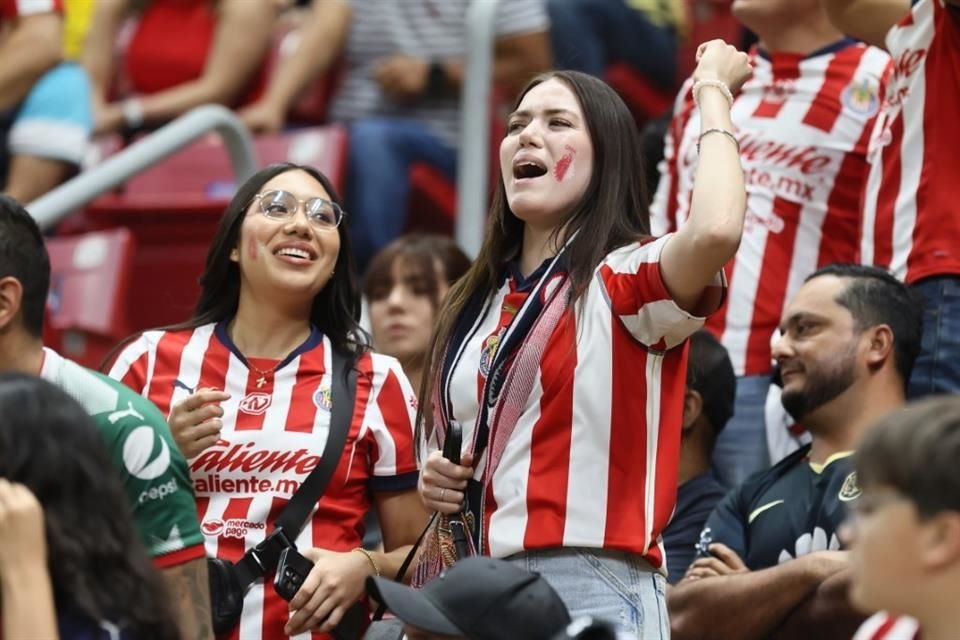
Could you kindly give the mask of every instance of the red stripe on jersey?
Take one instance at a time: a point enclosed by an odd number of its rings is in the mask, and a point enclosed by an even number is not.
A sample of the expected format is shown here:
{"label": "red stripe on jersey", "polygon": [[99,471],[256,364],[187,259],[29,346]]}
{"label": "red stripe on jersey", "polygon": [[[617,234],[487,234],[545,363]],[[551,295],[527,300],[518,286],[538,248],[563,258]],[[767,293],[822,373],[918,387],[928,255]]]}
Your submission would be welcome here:
{"label": "red stripe on jersey", "polygon": [[868,169],[864,153],[873,128],[872,122],[866,125],[853,151],[845,154],[837,174],[834,179],[834,184],[827,201],[827,210],[822,227],[817,266],[818,268],[836,262],[850,263],[858,261],[859,245],[861,229],[860,205],[863,193],[862,188]]}
{"label": "red stripe on jersey", "polygon": [[181,565],[205,557],[205,552],[203,544],[197,544],[192,546],[170,553],[154,557],[153,562],[154,566],[159,569],[163,569]]}
{"label": "red stripe on jersey", "polygon": [[[164,332],[157,345],[154,366],[148,396],[165,415],[169,414],[176,381],[179,373],[182,352],[192,334],[192,330],[182,332]],[[162,371],[167,375],[156,375]]]}
{"label": "red stripe on jersey", "polygon": [[900,189],[901,175],[901,152],[900,147],[903,140],[903,117],[898,117],[894,122],[891,129],[893,140],[891,144],[898,147],[896,153],[884,154],[882,161],[883,178],[881,182],[876,204],[874,254],[873,261],[875,265],[887,267],[891,264],[893,253],[893,234],[895,218],[895,207],[897,195]]}
{"label": "red stripe on jersey", "polygon": [[850,85],[850,80],[868,49],[861,47],[847,47],[844,51],[834,56],[830,61],[825,72],[824,82],[803,120],[803,123],[826,132],[831,132],[839,117],[842,109],[841,97],[843,93]]}
{"label": "red stripe on jersey", "polygon": [[200,380],[204,386],[215,388],[222,391],[226,389],[226,380],[231,354],[228,348],[214,334],[210,339],[200,367]]}
{"label": "red stripe on jersey", "polygon": [[120,382],[142,395],[146,395],[144,387],[147,377],[148,357],[148,353],[145,352],[130,364],[127,370],[120,379]]}
{"label": "red stripe on jersey", "polygon": [[[245,543],[243,539],[234,537],[218,536],[218,544],[217,557],[235,562],[241,559],[245,552]],[[253,498],[231,498],[223,514],[222,519],[225,522],[231,519],[238,519],[243,520],[247,518]]]}
{"label": "red stripe on jersey", "polygon": [[[778,197],[774,199],[773,209],[783,220],[784,226],[776,242],[768,241],[765,247],[760,273],[764,286],[764,295],[756,297],[754,311],[755,316],[777,318],[781,315],[786,296],[792,249],[796,236],[803,205]],[[767,371],[770,367],[771,357],[770,336],[768,332],[751,330],[748,338],[746,371]]]}
{"label": "red stripe on jersey", "polygon": [[600,273],[610,299],[611,309],[615,316],[628,316],[635,315],[645,304],[657,301],[671,299],[662,280],[659,263],[641,263],[638,267],[636,273],[617,273],[608,265],[601,266]]}
{"label": "red stripe on jersey", "polygon": [[[415,447],[412,434],[409,429],[401,429],[409,420],[407,410],[410,403],[414,402],[414,398],[405,398],[400,384],[392,370],[386,376],[377,399],[377,406],[385,423],[393,436],[394,443],[399,451],[414,451]],[[412,469],[398,469],[397,474],[403,473]],[[357,406],[365,406],[365,399],[363,404]]]}
{"label": "red stripe on jersey", "polygon": [[[257,409],[253,411],[246,410],[246,403],[257,395],[273,397],[275,382],[275,368],[279,361],[263,358],[248,358],[249,363],[244,398],[240,403],[237,413],[235,427],[237,431],[263,430],[266,411]],[[262,386],[257,383],[261,380],[265,382]]]}
{"label": "red stripe on jersey", "polygon": [[[571,437],[571,418],[573,410],[574,371],[577,365],[576,342],[576,323],[573,314],[567,310],[558,324],[543,354],[540,370],[551,372],[551,378],[558,382],[544,391],[540,403],[540,415],[533,429],[530,448],[530,465],[527,481],[527,524],[524,534],[524,547],[530,549],[547,547],[564,537],[569,476]],[[489,505],[484,507],[486,514],[491,514],[496,508],[490,483],[486,499]],[[487,529],[489,533],[489,517],[485,517]]]}
{"label": "red stripe on jersey", "polygon": [[308,377],[316,376],[319,381],[325,372],[324,345],[318,347],[300,355],[297,377],[291,395],[287,421],[284,427],[284,431],[308,433],[313,431],[319,408],[317,394],[324,393],[320,388],[301,383],[302,372],[307,372]]}
{"label": "red stripe on jersey", "polygon": [[763,98],[754,111],[753,118],[776,118],[789,98],[792,81],[800,76],[800,68],[801,56],[792,54],[775,54],[771,60],[771,70],[773,78],[773,85],[766,90]]}
{"label": "red stripe on jersey", "polygon": [[928,53],[926,73],[926,86],[923,123],[924,156],[920,178],[916,190],[917,223],[914,229],[913,247],[907,259],[907,282],[913,282],[925,276],[945,273],[960,274],[960,218],[957,214],[957,190],[953,182],[960,174],[960,154],[957,149],[960,139],[960,121],[957,117],[960,92],[960,22],[951,25],[952,15],[938,3],[934,2],[937,31]]}
{"label": "red stripe on jersey", "polygon": [[673,513],[676,501],[678,477],[684,395],[675,391],[670,381],[685,381],[688,361],[689,340],[662,359],[660,394],[660,426],[657,441],[657,447],[654,501],[654,522],[652,528],[652,537],[647,558],[655,567],[663,566],[664,558],[656,541],[666,527]]}
{"label": "red stripe on jersey", "polygon": [[[604,546],[609,548],[628,547],[642,537],[642,533],[646,528],[645,510],[648,482],[653,471],[648,466],[647,432],[650,427],[647,422],[648,383],[656,384],[660,381],[649,381],[646,374],[648,355],[646,349],[629,334],[615,316],[611,328],[612,350],[611,411],[609,445],[609,464],[607,472],[606,526],[604,534]],[[623,469],[635,469],[634,474],[624,474]]]}

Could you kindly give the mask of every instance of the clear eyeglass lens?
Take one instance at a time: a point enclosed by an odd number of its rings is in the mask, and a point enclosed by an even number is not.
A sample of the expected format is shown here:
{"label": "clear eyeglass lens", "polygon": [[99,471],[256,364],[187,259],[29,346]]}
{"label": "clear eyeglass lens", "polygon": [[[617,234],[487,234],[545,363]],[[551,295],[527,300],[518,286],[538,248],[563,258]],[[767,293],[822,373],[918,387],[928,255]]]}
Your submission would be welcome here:
{"label": "clear eyeglass lens", "polygon": [[339,221],[339,216],[337,211],[333,204],[321,198],[314,198],[306,202],[306,211],[309,218],[318,224],[329,226],[336,226]]}
{"label": "clear eyeglass lens", "polygon": [[[270,191],[261,195],[260,200],[261,209],[266,216],[278,219],[287,218],[295,213],[300,203],[293,194],[283,191]],[[307,217],[316,224],[323,226],[335,226],[339,224],[340,214],[337,208],[333,203],[318,197],[307,200],[304,204]]]}

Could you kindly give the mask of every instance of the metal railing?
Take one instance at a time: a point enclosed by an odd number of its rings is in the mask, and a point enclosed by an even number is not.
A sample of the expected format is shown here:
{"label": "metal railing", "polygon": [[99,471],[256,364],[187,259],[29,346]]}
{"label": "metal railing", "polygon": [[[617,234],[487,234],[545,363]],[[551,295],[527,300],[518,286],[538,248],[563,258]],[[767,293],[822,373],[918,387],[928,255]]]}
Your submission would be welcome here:
{"label": "metal railing", "polygon": [[238,182],[243,182],[257,170],[257,162],[251,134],[231,110],[219,105],[204,105],[194,109],[90,169],[27,205],[27,209],[36,220],[41,229],[49,229],[71,213],[104,193],[113,189],[210,131],[216,131],[222,139]]}
{"label": "metal railing", "polygon": [[488,205],[488,152],[490,144],[490,111],[492,79],[495,14],[500,0],[473,0],[467,14],[467,46],[464,77],[461,98],[461,141],[458,159],[457,206],[455,237],[461,248],[471,257],[476,257],[482,244]]}

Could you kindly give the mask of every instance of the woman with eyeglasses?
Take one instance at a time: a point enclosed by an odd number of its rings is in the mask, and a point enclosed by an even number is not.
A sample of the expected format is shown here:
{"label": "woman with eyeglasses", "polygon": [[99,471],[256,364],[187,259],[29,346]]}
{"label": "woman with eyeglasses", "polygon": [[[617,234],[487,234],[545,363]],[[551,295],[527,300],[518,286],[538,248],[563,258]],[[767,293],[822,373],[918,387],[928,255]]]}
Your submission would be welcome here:
{"label": "woman with eyeglasses", "polygon": [[[208,555],[234,561],[266,538],[285,503],[319,462],[331,424],[331,351],[347,354],[358,374],[352,422],[340,461],[312,517],[295,539],[298,550],[316,564],[297,594],[288,604],[271,587],[272,570],[245,594],[240,637],[272,638],[333,629],[362,593],[368,575],[394,575],[427,518],[416,495],[417,467],[413,443],[414,393],[396,360],[370,351],[363,345],[358,324],[360,301],[344,214],[330,180],[312,168],[280,163],[261,170],[242,185],[227,208],[208,253],[199,300],[192,318],[181,325],[143,333],[123,349],[109,373],[155,402],[168,417],[175,440],[189,460]],[[362,550],[363,514],[374,506],[383,529],[384,553]]]}

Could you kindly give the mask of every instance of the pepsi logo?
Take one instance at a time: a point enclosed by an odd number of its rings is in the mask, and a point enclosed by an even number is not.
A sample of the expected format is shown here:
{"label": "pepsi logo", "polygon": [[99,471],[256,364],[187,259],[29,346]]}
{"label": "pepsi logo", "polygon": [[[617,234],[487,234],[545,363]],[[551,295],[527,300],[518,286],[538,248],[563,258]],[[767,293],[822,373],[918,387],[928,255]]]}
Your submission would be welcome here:
{"label": "pepsi logo", "polygon": [[271,404],[272,400],[269,394],[261,392],[251,392],[240,401],[238,408],[240,412],[252,415],[260,415],[266,412]]}
{"label": "pepsi logo", "polygon": [[203,533],[210,536],[218,536],[223,529],[224,525],[223,520],[214,520],[204,521],[201,526]]}

